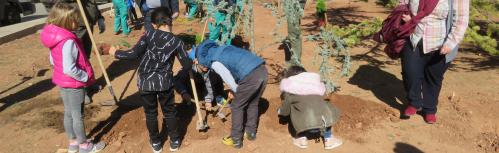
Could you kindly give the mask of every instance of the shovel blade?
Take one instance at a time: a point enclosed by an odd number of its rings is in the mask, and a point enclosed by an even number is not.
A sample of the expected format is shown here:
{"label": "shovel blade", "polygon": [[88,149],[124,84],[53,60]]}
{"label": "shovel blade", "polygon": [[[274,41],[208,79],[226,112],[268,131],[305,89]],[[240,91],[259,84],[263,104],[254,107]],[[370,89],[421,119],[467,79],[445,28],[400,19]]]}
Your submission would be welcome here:
{"label": "shovel blade", "polygon": [[196,129],[199,130],[204,130],[208,128],[208,126],[202,121],[198,121],[196,125]]}
{"label": "shovel blade", "polygon": [[217,118],[218,116],[221,120],[222,119],[226,118],[225,114],[221,112],[219,113],[217,113]]}

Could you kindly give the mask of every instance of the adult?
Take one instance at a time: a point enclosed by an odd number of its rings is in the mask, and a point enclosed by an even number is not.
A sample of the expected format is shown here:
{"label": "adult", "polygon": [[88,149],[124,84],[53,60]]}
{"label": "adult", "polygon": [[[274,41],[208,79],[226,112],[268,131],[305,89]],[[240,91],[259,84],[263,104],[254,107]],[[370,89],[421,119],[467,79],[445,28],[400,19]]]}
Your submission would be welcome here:
{"label": "adult", "polygon": [[[170,9],[172,16],[173,19],[176,19],[178,17],[179,13],[179,1],[177,0],[142,0],[145,5],[147,5],[143,7],[146,7],[147,11],[144,22],[144,26],[147,31],[154,29],[151,23],[151,15],[152,11],[156,8],[162,7],[166,7]],[[169,30],[172,31],[172,29]],[[171,25],[170,28],[172,27]]]}
{"label": "adult", "polygon": [[284,4],[284,9],[286,13],[287,27],[288,35],[286,39],[285,44],[290,44],[290,48],[289,48],[292,54],[290,63],[289,61],[286,63],[293,65],[301,65],[300,62],[302,49],[301,28],[301,18],[303,14],[301,13],[303,12],[306,1],[307,0],[285,0],[283,6]]}
{"label": "adult", "polygon": [[[450,63],[456,56],[457,52],[457,48],[463,37],[468,25],[469,15],[469,0],[425,0],[420,3],[420,0],[400,0],[400,4],[408,4],[411,14],[403,15],[403,20],[408,24],[416,24],[409,37],[402,51],[402,66],[403,80],[409,103],[408,107],[404,111],[404,116],[410,116],[415,114],[419,111],[423,112],[425,121],[429,124],[435,123],[437,119],[436,116],[437,110],[438,98],[441,88],[444,74]],[[426,11],[430,13],[422,18],[417,18],[418,10]],[[451,18],[448,23],[448,17]],[[432,6],[435,9],[431,10]],[[448,27],[447,25],[453,25]]]}

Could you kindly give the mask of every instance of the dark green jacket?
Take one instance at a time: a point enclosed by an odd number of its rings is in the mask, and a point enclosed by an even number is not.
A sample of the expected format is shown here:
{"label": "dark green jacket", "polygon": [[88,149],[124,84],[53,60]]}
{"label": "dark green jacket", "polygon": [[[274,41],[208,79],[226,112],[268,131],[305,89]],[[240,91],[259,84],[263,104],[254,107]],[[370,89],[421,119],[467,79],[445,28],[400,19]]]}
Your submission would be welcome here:
{"label": "dark green jacket", "polygon": [[325,101],[321,95],[297,95],[284,92],[282,95],[283,101],[282,105],[279,110],[279,115],[284,116],[290,116],[292,125],[296,130],[297,134],[308,130],[319,129],[323,130],[327,127],[332,126],[338,119],[340,114],[339,110],[335,107],[329,102]]}

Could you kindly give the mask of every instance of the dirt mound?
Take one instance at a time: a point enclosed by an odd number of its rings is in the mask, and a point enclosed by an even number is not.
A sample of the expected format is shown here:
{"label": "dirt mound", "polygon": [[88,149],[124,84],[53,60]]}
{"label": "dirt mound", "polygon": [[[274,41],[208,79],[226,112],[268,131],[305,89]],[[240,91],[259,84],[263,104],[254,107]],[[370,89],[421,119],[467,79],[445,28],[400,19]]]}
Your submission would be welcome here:
{"label": "dirt mound", "polygon": [[347,138],[352,138],[357,140],[354,141],[358,141],[362,142],[362,140],[355,138],[360,134],[364,132],[373,127],[382,120],[398,121],[399,120],[395,113],[387,107],[381,104],[375,102],[369,101],[364,100],[359,98],[347,95],[340,95],[332,94],[329,98],[332,103],[339,108],[341,112],[341,116],[339,120],[334,127],[335,132]]}
{"label": "dirt mound", "polygon": [[[48,128],[55,129],[57,133],[61,133],[65,132],[63,123],[64,117],[64,113],[65,112],[52,109],[48,109],[50,110],[44,111],[39,113],[38,118],[38,119],[33,120],[30,122],[28,122],[24,128],[28,128],[41,129]],[[96,117],[96,114],[98,114],[100,110],[100,107],[96,106],[86,106],[84,112],[84,123],[87,131],[89,130],[96,125],[96,121],[91,120]]]}
{"label": "dirt mound", "polygon": [[499,136],[495,133],[481,133],[477,138],[476,144],[479,150],[482,150],[483,152],[492,153],[499,153]]}

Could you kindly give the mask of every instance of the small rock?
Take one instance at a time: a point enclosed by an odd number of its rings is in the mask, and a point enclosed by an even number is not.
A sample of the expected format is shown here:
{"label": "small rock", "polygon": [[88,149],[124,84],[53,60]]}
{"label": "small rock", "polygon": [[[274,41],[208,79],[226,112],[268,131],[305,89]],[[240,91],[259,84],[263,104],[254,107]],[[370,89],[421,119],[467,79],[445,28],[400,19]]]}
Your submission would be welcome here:
{"label": "small rock", "polygon": [[124,132],[120,132],[119,134],[119,138],[120,137],[122,138],[126,136],[126,133]]}
{"label": "small rock", "polygon": [[360,122],[354,125],[356,126],[354,127],[358,128],[362,128],[362,123]]}

